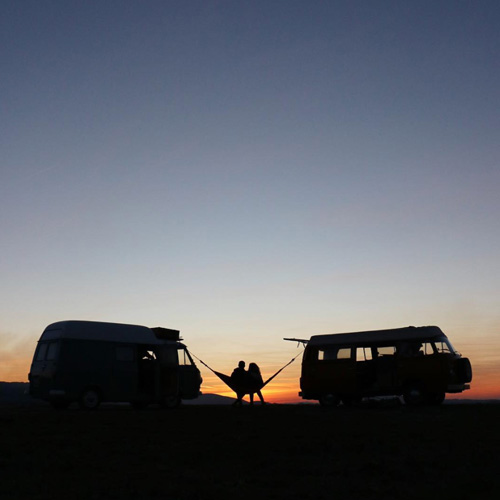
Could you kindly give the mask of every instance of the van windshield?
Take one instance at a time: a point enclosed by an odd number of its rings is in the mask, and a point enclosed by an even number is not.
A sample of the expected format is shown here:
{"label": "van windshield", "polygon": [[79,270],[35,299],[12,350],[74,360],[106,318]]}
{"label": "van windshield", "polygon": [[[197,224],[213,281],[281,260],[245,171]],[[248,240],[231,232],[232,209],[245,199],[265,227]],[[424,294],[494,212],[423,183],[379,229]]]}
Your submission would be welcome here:
{"label": "van windshield", "polygon": [[59,351],[59,341],[53,342],[48,342],[39,343],[37,348],[35,360],[38,361],[52,361],[57,359]]}
{"label": "van windshield", "polygon": [[439,338],[441,339],[437,339],[434,343],[436,350],[439,353],[449,353],[447,354],[455,353],[457,352],[452,345],[450,341],[446,338]]}

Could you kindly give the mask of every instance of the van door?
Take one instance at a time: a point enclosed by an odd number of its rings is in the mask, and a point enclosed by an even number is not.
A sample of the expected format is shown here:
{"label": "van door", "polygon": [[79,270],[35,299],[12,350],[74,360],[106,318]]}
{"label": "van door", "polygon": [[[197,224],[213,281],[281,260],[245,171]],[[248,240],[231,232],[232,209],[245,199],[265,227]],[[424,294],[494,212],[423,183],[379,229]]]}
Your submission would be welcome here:
{"label": "van door", "polygon": [[130,401],[134,399],[138,389],[138,371],[136,346],[132,344],[119,344],[114,347],[114,358],[112,384],[112,390],[109,396],[110,400],[117,401]]}
{"label": "van door", "polygon": [[338,396],[349,395],[356,393],[356,371],[355,350],[349,346],[328,346],[324,347],[320,347],[312,353],[316,359],[313,360],[309,359],[309,383],[313,393],[320,395],[333,394]]}
{"label": "van door", "polygon": [[373,349],[373,355],[375,366],[375,370],[374,395],[394,394],[395,388],[398,384],[396,354],[396,345],[379,345]]}
{"label": "van door", "polygon": [[445,391],[449,374],[449,361],[453,356],[449,353],[444,353],[436,348],[435,343],[431,341],[425,341],[421,343],[417,341],[409,346],[413,348],[402,350],[398,358],[398,370],[399,384],[404,387],[405,385],[415,384],[419,385],[428,392],[432,393]]}
{"label": "van door", "polygon": [[179,375],[177,353],[177,345],[168,345],[157,346],[156,351],[160,364],[160,392],[158,400],[163,401],[165,397],[172,397],[177,398],[179,394]]}
{"label": "van door", "polygon": [[194,363],[190,355],[185,346],[179,346],[178,349],[179,373],[179,384],[180,394],[182,399],[195,399],[200,393],[201,381],[202,383],[201,375],[199,370]]}
{"label": "van door", "polygon": [[161,350],[159,346],[137,345],[138,387],[137,392],[141,399],[146,399],[159,401],[162,399],[164,391],[163,382],[163,364],[161,360],[162,356]]}
{"label": "van door", "polygon": [[357,391],[362,395],[370,395],[373,391],[377,379],[376,368],[376,362],[373,357],[374,349],[371,347],[357,347],[356,352],[356,381]]}

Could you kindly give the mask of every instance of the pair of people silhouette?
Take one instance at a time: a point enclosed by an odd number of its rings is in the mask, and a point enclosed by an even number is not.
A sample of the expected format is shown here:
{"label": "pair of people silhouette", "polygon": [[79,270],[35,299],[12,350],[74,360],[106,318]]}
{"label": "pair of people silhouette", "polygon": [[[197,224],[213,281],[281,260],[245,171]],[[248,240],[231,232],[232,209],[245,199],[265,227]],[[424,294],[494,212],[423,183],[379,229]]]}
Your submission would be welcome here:
{"label": "pair of people silhouette", "polygon": [[264,384],[261,374],[260,369],[256,363],[249,363],[248,372],[245,368],[245,361],[240,361],[237,368],[234,369],[231,376],[231,381],[237,396],[235,403],[235,406],[241,406],[244,395],[249,393],[250,403],[253,406],[254,394],[257,394],[262,404],[266,404],[265,403],[261,390]]}

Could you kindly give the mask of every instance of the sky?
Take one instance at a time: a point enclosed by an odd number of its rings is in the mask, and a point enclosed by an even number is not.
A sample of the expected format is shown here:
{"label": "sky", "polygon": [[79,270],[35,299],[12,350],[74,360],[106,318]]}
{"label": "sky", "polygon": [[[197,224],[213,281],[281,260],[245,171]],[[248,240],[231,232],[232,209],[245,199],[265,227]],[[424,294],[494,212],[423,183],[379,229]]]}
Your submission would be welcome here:
{"label": "sky", "polygon": [[[26,381],[36,341],[47,324],[70,318],[178,328],[191,352],[217,370],[230,372],[240,359],[257,362],[266,378],[297,355],[300,348],[282,338],[407,326],[438,325],[473,366],[474,378],[464,397],[500,397],[500,195],[500,64],[500,4],[495,1],[189,1],[2,1],[0,11],[0,381]],[[265,389],[264,396],[275,402],[297,401],[301,356]],[[225,394],[226,388],[202,365],[203,391]]]}

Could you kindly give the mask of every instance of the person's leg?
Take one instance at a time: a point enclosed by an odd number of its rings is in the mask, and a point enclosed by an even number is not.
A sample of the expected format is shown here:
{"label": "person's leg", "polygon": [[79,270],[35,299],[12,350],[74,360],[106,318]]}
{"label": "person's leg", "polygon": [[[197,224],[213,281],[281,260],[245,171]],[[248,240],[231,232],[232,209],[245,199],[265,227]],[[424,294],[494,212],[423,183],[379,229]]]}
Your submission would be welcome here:
{"label": "person's leg", "polygon": [[257,392],[258,396],[262,404],[266,403],[265,402],[262,394],[260,390],[258,391]]}
{"label": "person's leg", "polygon": [[234,406],[240,406],[242,405],[242,401],[243,395],[240,393],[236,393],[237,397],[236,401],[234,402]]}

